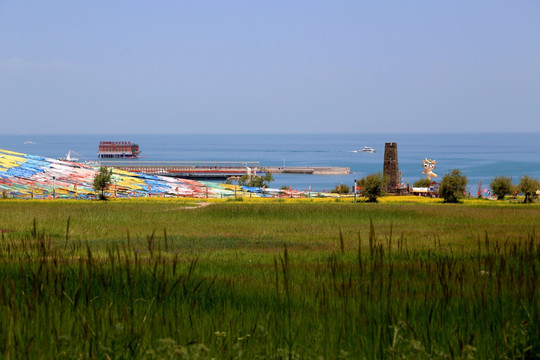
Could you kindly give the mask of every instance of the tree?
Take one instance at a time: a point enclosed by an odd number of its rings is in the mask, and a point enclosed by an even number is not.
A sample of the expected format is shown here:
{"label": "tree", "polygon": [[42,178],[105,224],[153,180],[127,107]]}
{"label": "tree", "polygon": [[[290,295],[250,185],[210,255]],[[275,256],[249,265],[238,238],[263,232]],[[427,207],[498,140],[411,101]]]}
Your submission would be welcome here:
{"label": "tree", "polygon": [[367,197],[369,202],[377,202],[377,198],[383,195],[385,191],[388,181],[387,177],[384,177],[382,173],[378,171],[378,173],[369,175],[359,180],[359,186],[361,187],[363,195]]}
{"label": "tree", "polygon": [[267,186],[270,182],[274,181],[274,179],[271,173],[267,172],[264,176],[252,175],[244,175],[239,179],[238,184],[242,186],[246,186],[259,187]]}
{"label": "tree", "polygon": [[490,187],[495,195],[497,195],[498,200],[503,200],[505,196],[511,194],[512,190],[512,178],[510,177],[500,176],[496,176],[492,181],[490,184]]}
{"label": "tree", "polygon": [[428,187],[431,185],[432,181],[426,178],[422,178],[418,180],[413,184],[413,187]]}
{"label": "tree", "polygon": [[112,170],[108,169],[107,167],[101,166],[99,170],[94,179],[93,184],[94,190],[97,192],[101,192],[99,199],[102,200],[106,200],[106,198],[104,194],[105,190],[110,186],[111,182]]}
{"label": "tree", "polygon": [[520,182],[517,187],[517,191],[525,195],[525,199],[524,199],[523,203],[531,203],[536,196],[536,191],[540,188],[540,184],[538,180],[534,178],[532,178],[527,175],[520,178]]}
{"label": "tree", "polygon": [[351,191],[350,190],[349,186],[346,185],[342,183],[341,184],[336,186],[333,190],[329,191],[332,193],[343,194],[347,194]]}
{"label": "tree", "polygon": [[444,176],[440,184],[439,192],[445,203],[459,203],[466,189],[468,181],[465,175],[458,169],[454,169],[449,173]]}

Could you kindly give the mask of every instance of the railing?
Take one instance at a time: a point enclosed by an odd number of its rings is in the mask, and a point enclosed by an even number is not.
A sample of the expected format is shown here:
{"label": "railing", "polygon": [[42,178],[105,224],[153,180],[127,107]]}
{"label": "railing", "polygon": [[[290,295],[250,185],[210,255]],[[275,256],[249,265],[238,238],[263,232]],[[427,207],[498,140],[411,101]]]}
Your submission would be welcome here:
{"label": "railing", "polygon": [[258,168],[260,172],[260,163],[247,161],[98,161],[98,165],[134,172],[157,175],[164,175],[194,177],[219,177],[240,176],[247,173],[249,168]]}
{"label": "railing", "polygon": [[184,168],[195,169],[193,168],[212,169],[220,168],[229,169],[244,169],[248,167],[252,168],[256,167],[260,167],[260,162],[256,161],[137,161],[139,160],[121,161],[108,160],[102,161],[101,160],[96,162],[102,166],[122,168]]}

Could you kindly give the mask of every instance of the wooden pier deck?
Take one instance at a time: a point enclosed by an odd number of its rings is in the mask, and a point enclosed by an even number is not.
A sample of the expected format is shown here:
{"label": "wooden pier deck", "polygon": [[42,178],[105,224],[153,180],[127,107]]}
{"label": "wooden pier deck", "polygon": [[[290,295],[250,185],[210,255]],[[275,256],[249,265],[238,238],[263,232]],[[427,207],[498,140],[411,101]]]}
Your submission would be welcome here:
{"label": "wooden pier deck", "polygon": [[99,165],[132,172],[137,172],[146,174],[197,179],[224,179],[232,177],[239,177],[248,173],[248,169],[257,169],[257,172],[262,173],[269,172],[273,174],[302,174],[325,175],[339,175],[350,174],[350,168],[342,167],[275,167],[261,166],[260,162],[252,161],[148,161],[143,161],[131,160],[127,161],[117,160],[99,161]]}

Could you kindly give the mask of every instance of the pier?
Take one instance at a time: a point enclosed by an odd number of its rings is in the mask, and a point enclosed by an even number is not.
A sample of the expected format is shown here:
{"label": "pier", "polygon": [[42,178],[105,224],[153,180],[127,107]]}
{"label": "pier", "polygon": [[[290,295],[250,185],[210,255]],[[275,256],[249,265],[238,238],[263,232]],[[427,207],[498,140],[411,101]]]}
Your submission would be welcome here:
{"label": "pier", "polygon": [[247,174],[249,169],[257,169],[257,172],[264,173],[269,172],[273,174],[302,174],[325,175],[341,175],[350,174],[350,168],[344,167],[273,167],[261,166],[259,161],[135,161],[110,160],[112,161],[98,161],[99,165],[127,171],[155,175],[194,179],[220,180],[232,177],[239,177]]}
{"label": "pier", "polygon": [[302,174],[325,175],[344,175],[351,174],[350,167],[262,167],[267,171],[274,174],[280,173],[287,174]]}
{"label": "pier", "polygon": [[155,175],[194,179],[204,179],[213,180],[226,179],[230,177],[239,177],[247,174],[247,168],[256,168],[261,169],[259,162],[253,161],[98,161],[99,165],[127,171]]}

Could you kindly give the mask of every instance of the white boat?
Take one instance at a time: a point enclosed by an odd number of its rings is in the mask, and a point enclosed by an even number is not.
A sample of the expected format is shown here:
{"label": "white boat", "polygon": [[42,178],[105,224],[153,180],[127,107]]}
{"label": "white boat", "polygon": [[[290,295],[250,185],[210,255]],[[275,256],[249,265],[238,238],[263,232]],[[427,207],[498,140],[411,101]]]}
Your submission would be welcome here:
{"label": "white boat", "polygon": [[79,155],[74,151],[73,150],[69,150],[66,156],[67,157],[61,158],[59,160],[71,162],[78,162],[79,160],[78,158],[72,155],[72,153]]}
{"label": "white boat", "polygon": [[368,146],[363,146],[365,147],[359,150],[355,150],[354,152],[367,152],[372,153],[377,151],[373,148]]}

